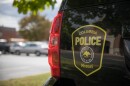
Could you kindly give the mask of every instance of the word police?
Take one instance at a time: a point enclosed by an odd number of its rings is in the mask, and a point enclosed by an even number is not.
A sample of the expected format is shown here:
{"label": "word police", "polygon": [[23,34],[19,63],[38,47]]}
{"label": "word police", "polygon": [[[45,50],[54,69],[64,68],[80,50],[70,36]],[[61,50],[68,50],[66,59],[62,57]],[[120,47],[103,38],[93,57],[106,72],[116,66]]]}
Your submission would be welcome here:
{"label": "word police", "polygon": [[87,37],[75,37],[75,45],[79,45],[77,44],[82,45],[95,45],[100,46],[101,44],[101,36],[91,36]]}

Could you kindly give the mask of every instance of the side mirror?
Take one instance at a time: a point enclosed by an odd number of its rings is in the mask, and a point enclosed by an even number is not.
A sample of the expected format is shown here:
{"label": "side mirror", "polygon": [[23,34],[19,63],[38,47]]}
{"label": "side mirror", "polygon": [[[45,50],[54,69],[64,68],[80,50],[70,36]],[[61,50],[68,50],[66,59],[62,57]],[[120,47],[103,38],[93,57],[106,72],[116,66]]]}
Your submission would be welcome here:
{"label": "side mirror", "polygon": [[122,28],[122,38],[125,39],[130,39],[130,25],[124,25]]}

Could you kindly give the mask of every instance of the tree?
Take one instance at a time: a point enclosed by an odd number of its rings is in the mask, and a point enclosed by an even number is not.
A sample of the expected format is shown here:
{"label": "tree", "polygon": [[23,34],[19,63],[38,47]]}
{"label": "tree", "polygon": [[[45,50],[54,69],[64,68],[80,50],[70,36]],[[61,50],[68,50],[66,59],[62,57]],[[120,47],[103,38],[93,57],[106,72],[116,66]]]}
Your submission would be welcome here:
{"label": "tree", "polygon": [[33,15],[27,16],[20,20],[19,25],[20,25],[20,29],[19,32],[23,37],[24,38],[31,41],[35,41],[48,40],[50,25],[50,21],[46,19],[44,18],[46,17],[40,16],[38,13],[37,15]]}
{"label": "tree", "polygon": [[49,8],[50,7],[54,8],[55,3],[56,5],[56,0],[14,0],[13,5],[13,6],[18,8],[18,12],[20,13],[27,14],[28,11],[31,11],[31,13],[36,14],[37,14],[39,10],[43,11],[47,6]]}

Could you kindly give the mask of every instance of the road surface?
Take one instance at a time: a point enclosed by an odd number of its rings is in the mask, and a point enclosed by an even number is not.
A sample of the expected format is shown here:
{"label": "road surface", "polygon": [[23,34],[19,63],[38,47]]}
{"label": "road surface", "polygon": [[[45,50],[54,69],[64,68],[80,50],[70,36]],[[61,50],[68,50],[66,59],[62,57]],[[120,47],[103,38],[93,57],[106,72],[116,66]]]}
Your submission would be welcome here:
{"label": "road surface", "polygon": [[50,68],[48,64],[47,56],[41,55],[43,56],[38,57],[34,55],[27,56],[23,55],[0,55],[0,80],[6,80],[18,78],[37,74],[45,73],[50,71]]}

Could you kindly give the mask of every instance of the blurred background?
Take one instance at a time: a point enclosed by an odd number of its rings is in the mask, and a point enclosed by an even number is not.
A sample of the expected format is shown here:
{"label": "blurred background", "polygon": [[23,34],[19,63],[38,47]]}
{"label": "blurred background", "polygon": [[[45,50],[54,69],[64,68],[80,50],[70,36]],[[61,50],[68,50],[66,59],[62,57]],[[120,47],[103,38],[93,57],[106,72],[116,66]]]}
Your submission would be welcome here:
{"label": "blurred background", "polygon": [[56,15],[59,9],[62,0],[0,0],[0,86],[42,86],[43,83],[47,80],[50,75],[50,69],[47,56],[48,56],[48,46],[49,32],[51,27],[51,23]]}

